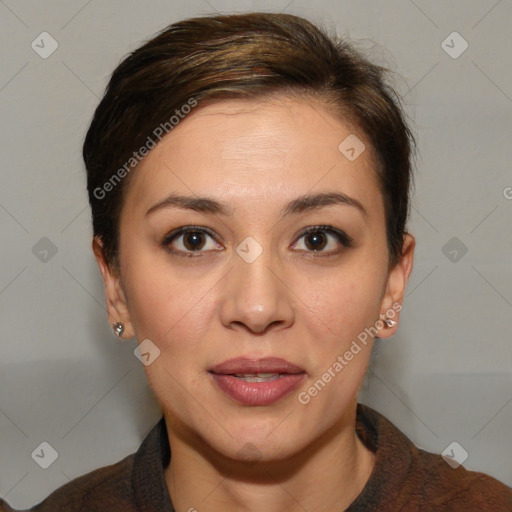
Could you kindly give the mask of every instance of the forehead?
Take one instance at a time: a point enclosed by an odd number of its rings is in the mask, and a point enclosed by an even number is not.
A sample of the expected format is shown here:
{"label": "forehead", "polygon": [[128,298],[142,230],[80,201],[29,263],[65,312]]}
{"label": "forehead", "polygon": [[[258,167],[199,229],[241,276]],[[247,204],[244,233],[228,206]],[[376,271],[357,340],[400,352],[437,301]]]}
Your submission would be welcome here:
{"label": "forehead", "polygon": [[[157,201],[170,192],[204,195],[219,194],[227,202],[261,209],[261,201],[283,203],[283,195],[293,197],[301,194],[329,190],[337,190],[356,197],[370,208],[380,196],[368,141],[362,132],[332,116],[326,107],[318,102],[280,97],[260,100],[225,100],[205,106],[199,106],[180,122],[142,161],[134,172],[127,196],[134,203],[140,205]],[[352,162],[340,149],[340,143],[355,136],[365,145],[365,150]]]}

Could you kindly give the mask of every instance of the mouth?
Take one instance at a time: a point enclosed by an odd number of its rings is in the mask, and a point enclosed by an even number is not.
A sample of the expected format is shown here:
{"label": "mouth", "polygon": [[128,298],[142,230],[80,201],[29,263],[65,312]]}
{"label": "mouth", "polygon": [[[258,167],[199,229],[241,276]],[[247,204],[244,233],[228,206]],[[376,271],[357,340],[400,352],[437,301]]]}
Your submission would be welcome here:
{"label": "mouth", "polygon": [[233,375],[243,377],[254,375],[264,378],[270,377],[282,374],[292,374],[305,373],[304,369],[284,359],[275,357],[269,357],[256,359],[245,357],[240,357],[227,360],[210,368],[209,371],[216,374]]}
{"label": "mouth", "polygon": [[277,373],[260,373],[258,374],[233,374],[232,376],[238,379],[240,379],[246,382],[270,382],[275,380],[283,376],[289,374]]}
{"label": "mouth", "polygon": [[305,379],[306,373],[302,368],[284,359],[270,357],[261,359],[239,358],[231,359],[212,367],[209,371],[217,390],[221,391],[237,402],[245,405],[256,406],[269,405],[285,397]]}

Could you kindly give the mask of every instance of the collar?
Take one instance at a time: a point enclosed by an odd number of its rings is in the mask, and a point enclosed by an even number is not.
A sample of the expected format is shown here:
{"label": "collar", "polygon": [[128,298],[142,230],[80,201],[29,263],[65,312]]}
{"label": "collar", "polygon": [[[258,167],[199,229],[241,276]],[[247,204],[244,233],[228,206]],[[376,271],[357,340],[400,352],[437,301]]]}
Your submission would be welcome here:
{"label": "collar", "polygon": [[361,512],[369,510],[387,510],[386,505],[392,502],[410,474],[414,462],[413,451],[414,445],[403,433],[381,414],[367,406],[358,403],[356,417],[356,432],[365,446],[375,454],[375,462],[374,467],[366,484],[361,492],[345,512]]}
{"label": "collar", "polygon": [[140,512],[175,512],[170,497],[164,475],[164,469],[169,463],[171,456],[165,419],[163,416],[145,438],[135,455],[132,473],[132,486],[137,507]]}

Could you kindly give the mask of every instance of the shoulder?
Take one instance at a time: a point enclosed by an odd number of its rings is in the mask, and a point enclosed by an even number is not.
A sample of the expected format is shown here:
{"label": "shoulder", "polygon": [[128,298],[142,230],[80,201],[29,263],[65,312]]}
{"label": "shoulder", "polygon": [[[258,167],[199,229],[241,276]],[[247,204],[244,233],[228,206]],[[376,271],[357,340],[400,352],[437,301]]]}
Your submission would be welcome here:
{"label": "shoulder", "polygon": [[452,467],[441,455],[427,451],[416,446],[409,438],[384,416],[371,408],[358,404],[357,429],[363,442],[376,454],[375,468],[365,489],[353,506],[354,511],[373,509],[377,510],[399,512],[512,512],[512,490],[500,481],[484,473],[468,470],[461,465]]}
{"label": "shoulder", "polygon": [[[68,512],[92,512],[108,510],[112,512],[129,512],[133,510],[132,487],[131,482],[134,454],[131,454],[118,462],[92,471],[73,480],[62,486],[53,492],[44,500],[29,510],[35,512],[53,512],[57,511]],[[13,508],[0,498],[0,512],[17,512]]]}
{"label": "shoulder", "polygon": [[462,466],[453,468],[439,455],[417,448],[417,462],[418,472],[422,477],[422,481],[417,489],[421,510],[426,510],[434,512],[482,511],[503,512],[512,512],[512,490],[500,481],[484,473],[468,470]]}

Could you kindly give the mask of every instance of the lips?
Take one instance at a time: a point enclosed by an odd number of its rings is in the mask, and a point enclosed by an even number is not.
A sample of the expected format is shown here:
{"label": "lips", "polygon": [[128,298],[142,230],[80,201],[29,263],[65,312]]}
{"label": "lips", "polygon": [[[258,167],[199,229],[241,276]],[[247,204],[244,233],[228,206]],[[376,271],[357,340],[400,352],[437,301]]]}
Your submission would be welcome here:
{"label": "lips", "polygon": [[270,357],[258,359],[253,359],[242,357],[227,360],[211,368],[210,372],[218,374],[230,375],[265,374],[293,374],[304,373],[303,369],[292,363],[283,359],[274,357]]}
{"label": "lips", "polygon": [[280,358],[269,357],[260,359],[239,358],[231,359],[212,367],[209,371],[217,388],[237,402],[245,405],[256,406],[262,406],[269,405],[279,400],[287,395],[303,381],[306,375],[305,371],[296,365]]}

